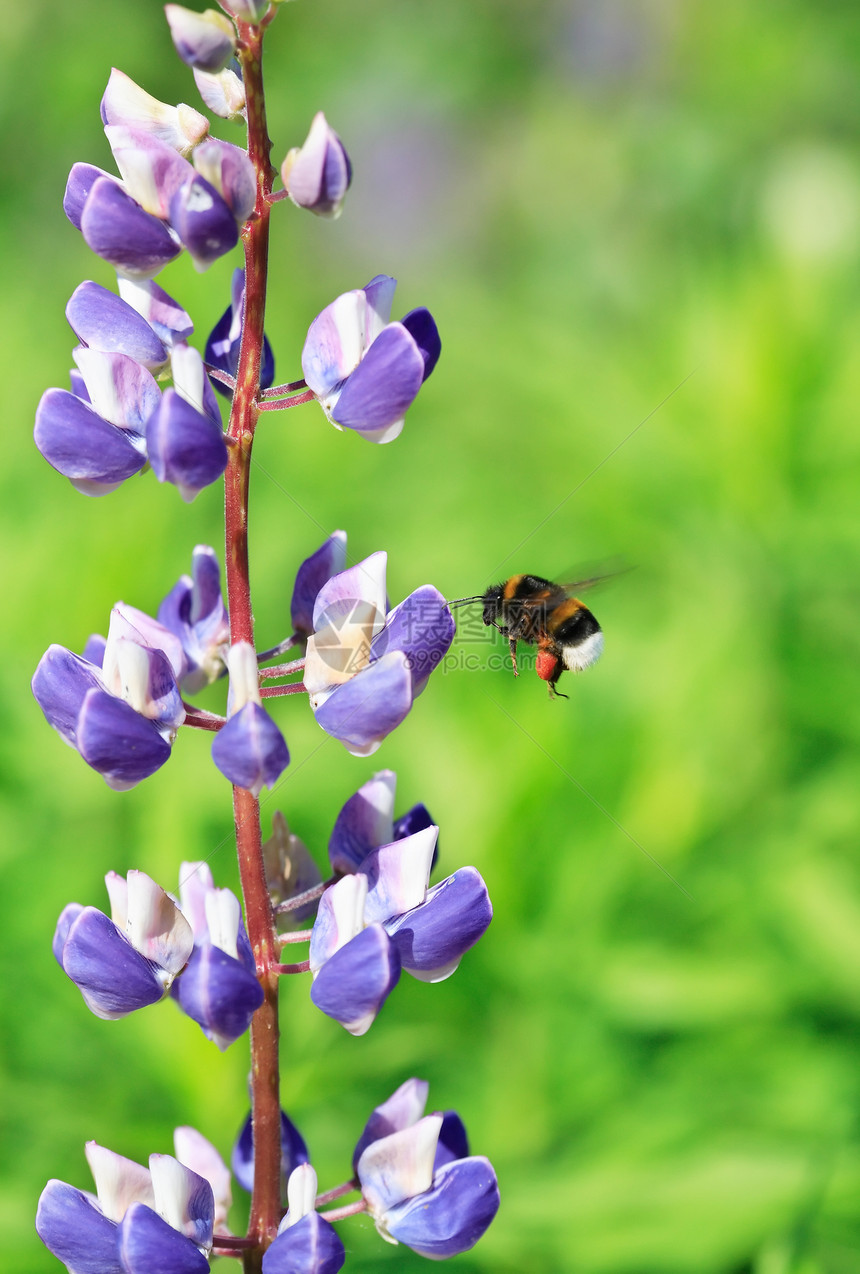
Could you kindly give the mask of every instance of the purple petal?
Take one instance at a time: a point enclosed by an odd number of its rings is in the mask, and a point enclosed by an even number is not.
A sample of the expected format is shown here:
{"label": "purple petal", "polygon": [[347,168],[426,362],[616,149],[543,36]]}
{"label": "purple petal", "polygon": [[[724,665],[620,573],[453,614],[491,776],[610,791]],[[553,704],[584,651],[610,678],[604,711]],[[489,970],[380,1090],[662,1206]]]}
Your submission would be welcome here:
{"label": "purple petal", "polygon": [[142,469],[147,459],[134,444],[129,433],[103,419],[96,411],[67,391],[59,389],[49,389],[43,395],[37,408],[34,435],[37,448],[50,465],[74,482],[93,482],[111,489]]}
{"label": "purple petal", "polygon": [[404,969],[426,980],[440,980],[453,971],[462,956],[485,932],[492,918],[492,907],[483,878],[474,867],[464,867],[429,890],[424,902],[406,913],[384,923],[397,949]]}
{"label": "purple petal", "polygon": [[49,1251],[65,1265],[70,1274],[123,1274],[118,1247],[118,1226],[100,1211],[94,1198],[64,1182],[54,1179],[46,1185],[39,1200],[35,1224],[38,1235]]}
{"label": "purple petal", "polygon": [[455,631],[455,624],[445,599],[433,586],[425,585],[414,591],[388,616],[385,627],[371,642],[371,659],[395,650],[403,651],[407,657],[413,680],[413,696],[417,697],[424,689],[431,673],[438,666],[451,644]]}
{"label": "purple petal", "polygon": [[135,280],[119,277],[118,284],[120,296],[140,314],[168,347],[185,340],[193,333],[193,324],[188,314],[158,285],[151,280]]}
{"label": "purple petal", "polygon": [[105,134],[122,178],[125,191],[147,212],[163,221],[167,221],[170,200],[193,172],[188,160],[180,156],[174,147],[153,136],[146,130],[124,125],[110,125],[105,128]]}
{"label": "purple petal", "polygon": [[400,1086],[387,1101],[383,1103],[373,1111],[358,1141],[353,1154],[353,1166],[354,1172],[365,1148],[373,1142],[409,1127],[416,1123],[424,1115],[429,1087],[427,1082],[413,1077]]}
{"label": "purple petal", "polygon": [[205,1035],[223,1050],[247,1031],[254,1013],[263,1001],[263,991],[256,977],[247,970],[243,963],[209,942],[195,948],[185,969],[173,984],[171,993],[186,1014],[201,1026]]}
{"label": "purple petal", "polygon": [[76,903],[70,903],[65,907],[58,920],[52,943],[52,952],[58,963],[63,967],[63,950],[67,938],[73,924],[84,909],[83,905]]}
{"label": "purple petal", "polygon": [[127,1274],[153,1274],[157,1271],[168,1271],[172,1274],[208,1274],[210,1264],[192,1241],[176,1230],[145,1204],[137,1202],[131,1205],[120,1223],[118,1234],[122,1270]]}
{"label": "purple petal", "polygon": [[329,856],[333,872],[344,874],[356,871],[370,852],[394,839],[392,821],[396,776],[392,770],[383,770],[376,774],[348,799],[338,814],[329,842]]}
{"label": "purple petal", "polygon": [[238,228],[231,209],[213,186],[195,173],[186,180],[170,201],[169,211],[170,223],[199,268],[204,268],[232,249],[238,241]]}
{"label": "purple petal", "polygon": [[362,1035],[368,1030],[380,1008],[399,979],[400,969],[396,954],[382,926],[374,925],[365,929],[338,951],[321,969],[311,988],[311,999],[320,1010],[341,1023],[352,1035]]}
{"label": "purple petal", "polygon": [[73,748],[78,746],[77,737],[78,716],[85,697],[90,690],[104,688],[97,670],[91,663],[61,646],[53,644],[39,662],[31,683],[33,693],[47,720]]}
{"label": "purple petal", "polygon": [[499,1195],[497,1179],[491,1164],[485,1157],[475,1156],[446,1165],[436,1175],[431,1189],[390,1208],[385,1216],[385,1225],[391,1236],[425,1257],[442,1259],[468,1251],[484,1233],[498,1211]]}
{"label": "purple petal", "polygon": [[324,399],[336,389],[357,367],[367,347],[365,329],[368,313],[367,296],[363,290],[356,289],[339,296],[314,319],[308,331],[301,357],[303,375],[309,387],[318,398]]}
{"label": "purple petal", "polygon": [[63,201],[63,209],[68,219],[76,229],[81,230],[81,217],[86,200],[92,188],[101,177],[120,185],[117,179],[96,166],[86,163],[78,162],[73,165],[68,178]]}
{"label": "purple petal", "polygon": [[291,620],[294,633],[309,635],[314,631],[313,618],[314,605],[318,594],[327,581],[344,570],[346,563],[346,549],[347,537],[345,532],[338,530],[331,535],[316,552],[302,562],[297,573],[291,603]]}
{"label": "purple petal", "polygon": [[221,592],[219,561],[214,549],[198,544],[192,554],[192,575],[182,577],[161,603],[158,613],[159,622],[179,637],[188,664],[182,679],[183,687],[193,693],[218,675],[223,666],[220,650],[229,639],[229,623]]}
{"label": "purple petal", "polygon": [[424,372],[423,379],[426,380],[435,368],[441,352],[441,341],[436,323],[429,311],[422,306],[409,312],[401,321],[414,340],[424,360]]}
{"label": "purple petal", "polygon": [[297,1223],[282,1230],[264,1254],[262,1264],[263,1274],[335,1274],[343,1267],[345,1260],[345,1249],[333,1226],[315,1211],[301,1218]]}
{"label": "purple petal", "polygon": [[159,481],[175,483],[186,501],[192,499],[200,490],[218,480],[226,468],[228,453],[221,427],[186,401],[172,388],[163,394],[159,407],[146,424],[147,450],[152,467]]}
{"label": "purple petal", "polygon": [[349,749],[361,754],[369,754],[408,714],[412,705],[412,681],[406,656],[402,652],[393,651],[359,673],[349,681],[336,688],[315,713],[317,724],[327,733],[345,743]]}
{"label": "purple petal", "polygon": [[171,750],[154,723],[134,711],[126,702],[98,689],[93,689],[86,695],[79,714],[77,726],[77,746],[84,760],[105,778],[109,785],[119,790],[125,790],[151,775],[167,761]]}
{"label": "purple petal", "polygon": [[160,1000],[166,992],[154,965],[137,951],[109,918],[93,907],[84,907],[69,929],[63,948],[61,962],[65,972],[78,987],[91,1011],[100,1018],[113,1020]]}
{"label": "purple petal", "polygon": [[434,1163],[434,1174],[444,1165],[455,1160],[464,1159],[469,1156],[469,1145],[466,1130],[461,1118],[455,1111],[450,1110],[443,1113],[443,1122],[440,1132]]}
{"label": "purple petal", "polygon": [[193,157],[195,167],[200,173],[220,194],[230,208],[238,225],[242,225],[254,210],[257,192],[255,171],[246,151],[236,145],[213,138],[209,138],[195,149]]}
{"label": "purple petal", "polygon": [[167,350],[144,318],[120,297],[98,283],[86,282],[74,290],[66,307],[66,317],[76,337],[91,349],[101,349],[105,353],[126,354],[151,371],[158,371],[167,361]]}
{"label": "purple petal", "polygon": [[262,707],[254,703],[248,703],[238,711],[216,735],[212,748],[212,758],[217,768],[236,786],[250,791],[256,796],[264,785],[272,788],[289,763],[289,752],[283,736],[275,723]]}
{"label": "purple petal", "polygon": [[[231,1158],[232,1171],[239,1184],[249,1193],[253,1191],[254,1169],[254,1150],[252,1116],[249,1114],[241,1130],[234,1147]],[[306,1144],[299,1131],[286,1114],[281,1111],[281,1172],[283,1179],[287,1180],[294,1169],[300,1165],[310,1162]]]}
{"label": "purple petal", "polygon": [[81,658],[99,668],[101,668],[103,664],[106,645],[106,639],[99,634],[92,634],[87,640]]}
{"label": "purple petal", "polygon": [[382,432],[399,422],[416,397],[424,377],[424,359],[411,335],[402,324],[392,323],[385,328],[373,343],[362,361],[348,378],[332,412],[332,419],[341,426],[369,434]]}
{"label": "purple petal", "polygon": [[[215,325],[206,343],[205,354],[206,362],[232,376],[236,373],[239,358],[244,298],[244,270],[238,267],[233,274],[231,289],[231,304]],[[264,342],[260,378],[261,388],[266,389],[273,383],[275,369],[274,358],[270,343],[264,333]],[[216,390],[226,397],[233,397],[230,388],[213,379],[211,383]]]}
{"label": "purple petal", "polygon": [[130,275],[144,278],[153,276],[180,253],[181,247],[172,237],[162,221],[146,212],[111,179],[98,179],[92,187],[81,214],[81,231],[88,246],[117,269]]}

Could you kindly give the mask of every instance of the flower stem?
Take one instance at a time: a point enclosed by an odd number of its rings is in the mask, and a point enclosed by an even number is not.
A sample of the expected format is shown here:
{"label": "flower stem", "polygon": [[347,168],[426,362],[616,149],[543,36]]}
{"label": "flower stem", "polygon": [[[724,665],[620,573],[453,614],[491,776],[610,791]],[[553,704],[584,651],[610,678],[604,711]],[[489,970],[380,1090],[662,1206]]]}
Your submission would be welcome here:
{"label": "flower stem", "polygon": [[[254,641],[248,554],[248,507],[251,453],[257,419],[267,278],[270,196],[273,180],[262,77],[262,27],[239,22],[239,51],[247,100],[248,152],[257,174],[256,208],[244,231],[245,273],[244,319],[228,435],[231,442],[225,478],[226,572],[232,643]],[[247,929],[265,999],[251,1022],[251,1087],[254,1151],[254,1184],[247,1238],[254,1244],[242,1254],[245,1274],[261,1274],[263,1253],[276,1235],[281,1212],[280,1185],[280,1114],[278,1056],[278,983],[271,967],[277,963],[279,951],[263,866],[259,804],[249,791],[233,787],[233,799],[238,858]]]}

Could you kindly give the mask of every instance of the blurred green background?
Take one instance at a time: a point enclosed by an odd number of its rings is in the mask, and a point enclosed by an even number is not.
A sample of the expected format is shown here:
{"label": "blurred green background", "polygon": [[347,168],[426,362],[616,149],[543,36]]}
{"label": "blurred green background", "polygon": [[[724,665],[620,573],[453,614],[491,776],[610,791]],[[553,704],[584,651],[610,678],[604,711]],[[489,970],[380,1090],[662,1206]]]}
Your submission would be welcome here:
{"label": "blurred green background", "polygon": [[[860,862],[858,858],[858,397],[860,393],[858,94],[860,11],[850,3],[645,0],[304,1],[284,6],[267,40],[270,123],[278,163],[322,107],[349,147],[357,175],[342,220],[329,225],[281,205],[274,214],[269,328],[282,380],[299,375],[298,354],[310,318],[337,294],[384,270],[400,278],[395,314],[426,303],[439,320],[445,352],[395,445],[379,448],[332,430],[314,405],[265,421],[257,443],[251,533],[258,640],[265,646],[285,635],[294,568],[335,526],[347,529],[354,558],[386,547],[392,599],[429,580],[454,598],[520,571],[565,578],[581,565],[619,557],[636,568],[593,597],[608,643],[603,660],[553,704],[534,676],[454,667],[436,676],[408,720],[371,759],[357,760],[321,733],[299,700],[277,708],[294,760],[262,816],[280,807],[321,861],[338,807],[378,767],[398,770],[400,810],[423,799],[441,825],[443,869],[474,862],[487,878],[497,915],[453,979],[433,988],[405,978],[367,1037],[356,1040],[310,1008],[302,980],[283,988],[283,1101],[309,1140],[323,1189],[339,1181],[368,1111],[413,1073],[431,1080],[431,1105],[461,1110],[474,1143],[498,1168],[504,1204],[495,1225],[459,1270],[590,1274],[843,1274],[860,1269]],[[175,59],[158,3],[42,0],[4,10],[2,47],[4,446],[0,507],[5,564],[2,681],[2,1056],[2,1269],[24,1274],[60,1269],[31,1229],[36,1197],[49,1176],[89,1186],[82,1144],[91,1137],[135,1159],[170,1149],[173,1126],[191,1122],[227,1153],[245,1110],[246,1045],[219,1054],[170,1003],[113,1024],[92,1018],[49,954],[55,916],[69,899],[104,906],[103,873],[137,867],[174,886],[180,859],[209,858],[218,883],[233,883],[229,789],[208,761],[209,737],[184,731],[168,767],[130,794],[114,795],[45,725],[27,690],[32,668],[52,640],[79,650],[119,598],[152,612],[201,542],[220,544],[219,492],[209,489],[190,508],[149,474],[102,500],[85,500],[38,458],[30,438],[35,405],[47,385],[65,385],[73,342],[62,307],[83,277],[113,284],[60,211],[65,175],[76,158],[111,166],[97,108],[112,63],[166,101],[197,101],[190,72]],[[183,259],[159,278],[195,317],[200,342],[227,302],[232,257],[201,276]],[[362,1217],[341,1226],[352,1271],[421,1270],[422,1258],[382,1244]]]}

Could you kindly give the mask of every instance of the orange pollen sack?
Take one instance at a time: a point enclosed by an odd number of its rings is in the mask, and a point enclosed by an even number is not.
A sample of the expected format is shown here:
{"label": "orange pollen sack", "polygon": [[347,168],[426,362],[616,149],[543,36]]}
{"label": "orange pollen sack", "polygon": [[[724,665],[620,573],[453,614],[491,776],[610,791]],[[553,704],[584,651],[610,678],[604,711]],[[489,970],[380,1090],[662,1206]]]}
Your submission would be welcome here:
{"label": "orange pollen sack", "polygon": [[540,649],[537,654],[535,664],[538,676],[545,681],[549,681],[552,677],[558,663],[558,658],[552,651],[545,649]]}

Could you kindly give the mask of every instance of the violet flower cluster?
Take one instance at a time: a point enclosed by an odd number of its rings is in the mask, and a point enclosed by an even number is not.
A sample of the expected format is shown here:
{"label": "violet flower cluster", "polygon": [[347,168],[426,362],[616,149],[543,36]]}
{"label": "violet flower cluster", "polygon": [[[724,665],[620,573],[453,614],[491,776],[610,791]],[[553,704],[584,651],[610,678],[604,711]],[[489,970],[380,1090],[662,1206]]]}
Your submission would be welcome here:
{"label": "violet flower cluster", "polygon": [[[119,70],[111,71],[100,112],[116,172],[76,162],[62,200],[67,219],[116,278],[116,288],[88,279],[72,293],[65,315],[76,339],[69,388],[48,388],[36,409],[35,442],[43,457],[83,495],[104,496],[148,468],[190,503],[203,488],[224,482],[227,602],[217,552],[204,544],[152,613],[117,601],[104,635],[92,635],[81,653],[52,644],[33,673],[32,692],[50,726],[117,793],[153,777],[171,756],[181,728],[210,732],[212,762],[231,784],[242,896],[216,884],[208,862],[181,862],[175,895],[139,868],[106,875],[108,909],[70,901],[55,924],[53,955],[94,1016],[109,1022],[168,999],[222,1051],[250,1032],[252,1113],[240,1131],[230,1159],[236,1182],[253,1196],[247,1236],[230,1235],[231,1175],[215,1147],[191,1127],[176,1129],[173,1155],[153,1154],[146,1168],[92,1142],[85,1148],[97,1193],[51,1180],[39,1200],[38,1236],[72,1274],[198,1274],[217,1256],[243,1256],[245,1270],[266,1274],[326,1274],[341,1269],[347,1254],[333,1224],[366,1210],[382,1237],[435,1260],[467,1251],[483,1234],[500,1204],[495,1174],[487,1159],[470,1155],[463,1123],[453,1111],[425,1114],[427,1084],[410,1079],[371,1114],[353,1150],[346,1181],[321,1194],[305,1140],[278,1104],[277,978],[305,975],[313,1005],[356,1037],[368,1031],[404,972],[428,984],[450,977],[493,918],[487,886],[475,866],[460,867],[432,884],[440,829],[421,802],[395,816],[395,774],[379,770],[342,804],[329,838],[329,877],[276,810],[269,839],[262,842],[259,793],[279,786],[291,755],[271,700],[299,696],[323,731],[359,758],[373,754],[404,720],[448,651],[456,628],[444,596],[426,583],[392,606],[387,593],[385,551],[349,559],[346,532],[336,531],[298,565],[291,593],[284,586],[283,635],[260,652],[255,641],[247,552],[249,465],[255,429],[274,413],[315,401],[333,426],[377,443],[392,442],[442,350],[436,323],[425,307],[390,320],[396,281],[385,273],[337,297],[310,322],[292,381],[275,387],[275,356],[263,330],[269,217],[278,201],[332,221],[341,214],[353,172],[346,148],[320,111],[280,164],[281,191],[274,190],[261,75],[261,40],[281,0],[221,0],[222,13],[165,6],[171,37],[211,115],[248,125],[247,149],[212,135],[210,119],[195,107],[161,103]],[[191,318],[154,278],[184,251],[202,272],[241,245],[245,261],[231,270],[229,303],[198,351]],[[226,678],[224,715],[190,701]],[[290,943],[308,943],[307,960],[281,963]],[[231,404],[226,430],[215,390]],[[326,1207],[352,1191],[355,1203]]]}

